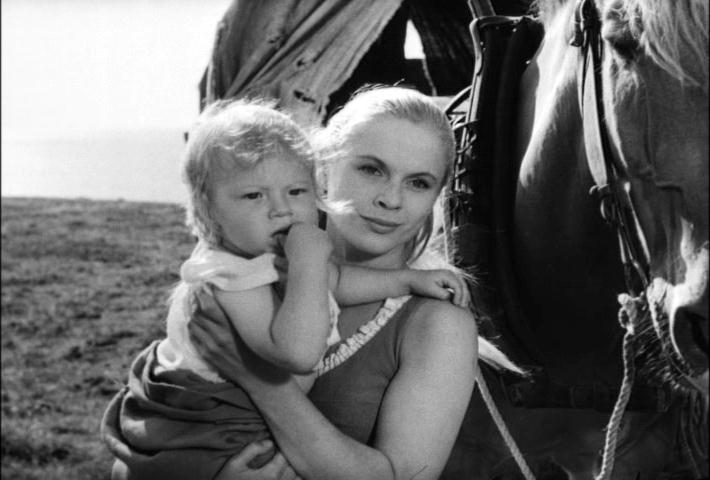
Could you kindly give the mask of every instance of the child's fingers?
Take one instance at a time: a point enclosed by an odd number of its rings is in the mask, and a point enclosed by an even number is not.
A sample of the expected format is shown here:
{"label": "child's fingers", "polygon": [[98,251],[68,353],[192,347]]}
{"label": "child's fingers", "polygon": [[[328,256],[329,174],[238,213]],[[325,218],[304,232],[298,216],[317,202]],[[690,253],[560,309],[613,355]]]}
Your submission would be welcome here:
{"label": "child's fingers", "polygon": [[455,276],[449,272],[445,272],[441,284],[445,291],[447,295],[442,299],[449,299],[453,304],[459,305],[461,300],[461,295],[460,286]]}
{"label": "child's fingers", "polygon": [[454,294],[453,303],[457,305],[462,307],[464,306],[463,304],[464,298],[462,289],[460,285],[457,285],[457,287],[454,291]]}
{"label": "child's fingers", "polygon": [[451,286],[451,290],[453,294],[452,302],[458,306],[466,308],[470,302],[470,295],[465,281],[461,277],[456,276],[455,281]]}
{"label": "child's fingers", "polygon": [[462,305],[463,297],[462,292],[460,288],[460,286],[456,286],[459,287],[454,290],[453,303],[457,305],[458,306],[464,306]]}
{"label": "child's fingers", "polygon": [[286,271],[288,267],[288,260],[284,257],[280,256],[276,256],[275,258],[274,256],[274,266],[277,270],[281,270]]}
{"label": "child's fingers", "polygon": [[471,294],[467,284],[463,279],[462,282],[462,306],[468,309],[471,305]]}
{"label": "child's fingers", "polygon": [[287,275],[288,267],[288,260],[284,257],[280,256],[276,256],[273,263],[279,277],[279,280],[285,280]]}
{"label": "child's fingers", "polygon": [[460,306],[466,308],[470,305],[470,294],[467,283],[461,276],[457,275],[456,274],[457,296],[455,303]]}
{"label": "child's fingers", "polygon": [[432,297],[441,300],[451,300],[453,295],[453,290],[444,286],[439,286],[434,290],[432,292]]}

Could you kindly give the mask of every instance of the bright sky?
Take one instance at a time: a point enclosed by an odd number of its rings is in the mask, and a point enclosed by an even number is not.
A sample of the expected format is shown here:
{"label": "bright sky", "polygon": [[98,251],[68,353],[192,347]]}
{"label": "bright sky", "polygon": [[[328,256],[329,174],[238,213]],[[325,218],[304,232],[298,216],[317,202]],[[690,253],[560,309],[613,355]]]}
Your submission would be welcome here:
{"label": "bright sky", "polygon": [[[197,84],[208,60],[216,26],[231,0],[2,0],[2,127],[4,136],[54,137],[73,132],[126,129],[185,127],[197,112]],[[420,55],[421,46],[411,40],[407,45],[408,56]]]}
{"label": "bright sky", "polygon": [[[232,0],[1,0],[2,92],[2,195],[108,198],[177,201],[182,193],[178,172],[179,160],[183,147],[182,132],[188,129],[198,113],[198,84],[209,58],[217,25]],[[408,41],[405,49],[409,57],[421,56],[421,48],[416,38]]]}
{"label": "bright sky", "polygon": [[197,84],[208,60],[216,25],[229,4],[229,0],[2,0],[2,135],[52,137],[74,132],[185,126],[197,111]]}

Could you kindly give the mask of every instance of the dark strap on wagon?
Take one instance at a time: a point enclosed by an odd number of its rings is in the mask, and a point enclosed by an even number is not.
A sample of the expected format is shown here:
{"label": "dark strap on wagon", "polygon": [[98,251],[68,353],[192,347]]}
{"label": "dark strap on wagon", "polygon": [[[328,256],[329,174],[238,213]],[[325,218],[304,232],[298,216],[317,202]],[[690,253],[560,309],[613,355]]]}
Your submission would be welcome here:
{"label": "dark strap on wagon", "polygon": [[[540,24],[528,17],[494,16],[476,17],[471,26],[475,55],[474,73],[471,86],[460,93],[451,103],[447,111],[455,132],[458,147],[449,210],[457,251],[457,264],[465,268],[474,267],[481,278],[481,284],[495,288],[478,289],[474,294],[475,307],[481,312],[486,312],[496,318],[496,331],[481,333],[500,334],[511,343],[510,349],[522,354],[522,364],[536,364],[541,356],[531,348],[534,344],[518,302],[517,286],[513,275],[510,251],[513,201],[515,194],[515,180],[520,166],[514,162],[511,147],[515,124],[518,86],[524,70],[536,51],[542,38],[543,30]],[[499,315],[506,317],[502,325],[498,319]],[[495,312],[501,306],[504,312]]]}

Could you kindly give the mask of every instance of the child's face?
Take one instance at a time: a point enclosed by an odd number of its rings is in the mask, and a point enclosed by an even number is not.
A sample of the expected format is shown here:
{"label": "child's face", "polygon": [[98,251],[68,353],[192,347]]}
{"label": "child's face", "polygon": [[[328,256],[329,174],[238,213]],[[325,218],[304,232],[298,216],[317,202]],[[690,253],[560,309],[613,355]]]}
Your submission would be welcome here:
{"label": "child's face", "polygon": [[237,167],[215,180],[212,186],[212,206],[215,218],[220,225],[225,246],[240,254],[251,257],[265,253],[279,251],[286,229],[295,223],[317,224],[316,198],[311,174],[307,167],[288,154],[278,157],[269,157],[252,167]]}

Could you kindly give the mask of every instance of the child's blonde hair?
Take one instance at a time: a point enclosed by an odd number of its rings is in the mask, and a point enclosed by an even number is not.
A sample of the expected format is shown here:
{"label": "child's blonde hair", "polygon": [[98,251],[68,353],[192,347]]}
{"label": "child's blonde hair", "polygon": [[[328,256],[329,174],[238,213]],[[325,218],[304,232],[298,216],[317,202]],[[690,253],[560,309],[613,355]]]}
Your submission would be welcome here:
{"label": "child's blonde hair", "polygon": [[189,133],[182,171],[182,177],[188,189],[188,198],[186,208],[186,222],[198,239],[218,247],[223,241],[220,227],[212,215],[212,187],[214,180],[236,168],[251,168],[265,158],[286,157],[295,158],[307,166],[313,176],[315,161],[315,153],[304,131],[287,115],[275,109],[276,102],[264,99],[241,99],[216,102],[206,107]]}

